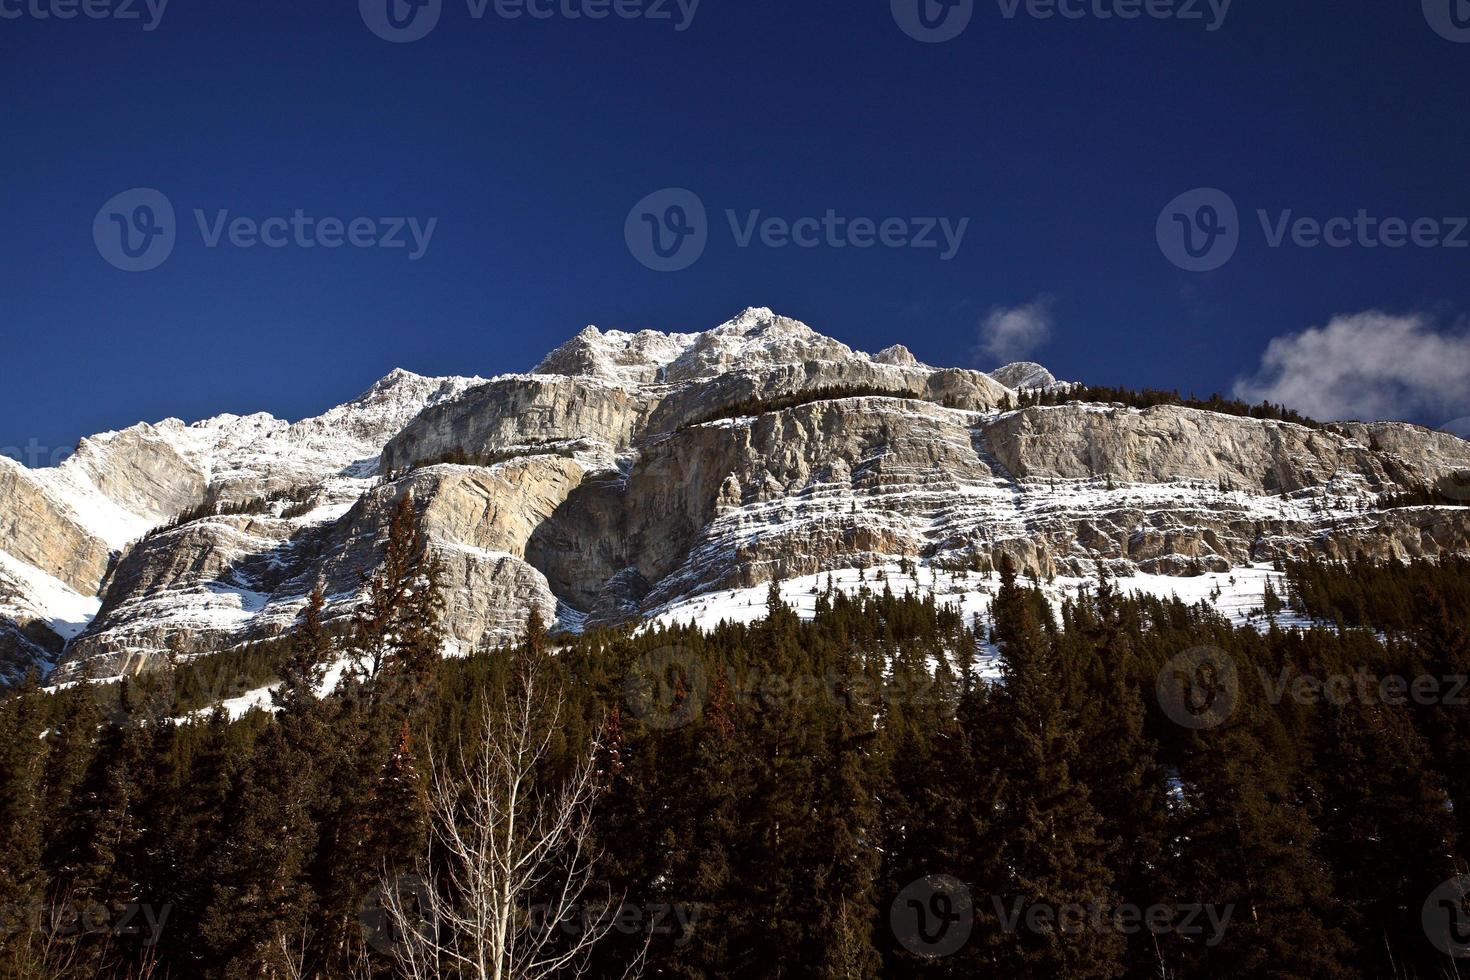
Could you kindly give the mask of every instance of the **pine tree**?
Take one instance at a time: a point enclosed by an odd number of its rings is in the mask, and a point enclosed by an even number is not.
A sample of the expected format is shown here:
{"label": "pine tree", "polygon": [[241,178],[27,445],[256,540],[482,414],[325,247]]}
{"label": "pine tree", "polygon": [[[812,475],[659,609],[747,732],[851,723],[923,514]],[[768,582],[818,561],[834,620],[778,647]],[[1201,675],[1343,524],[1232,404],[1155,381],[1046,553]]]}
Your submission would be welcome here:
{"label": "pine tree", "polygon": [[[995,698],[999,725],[1012,736],[998,807],[997,832],[1000,865],[1007,871],[1004,891],[994,893],[1025,908],[1037,905],[1055,909],[1065,906],[1111,909],[1116,901],[1099,831],[1102,822],[1092,805],[1087,789],[1074,775],[1081,767],[1077,725],[1062,701],[1065,680],[1054,639],[1044,627],[1040,612],[1046,608],[1040,594],[1017,587],[1013,563],[1004,555],[1001,566],[1001,585],[995,603],[996,630],[1005,684]],[[1121,973],[1122,944],[1118,935],[1106,929],[1068,932],[1055,928],[1032,934],[1022,921],[1016,933],[993,936],[997,959],[1013,977],[1114,977]]]}
{"label": "pine tree", "polygon": [[42,700],[32,678],[7,700],[0,703],[0,826],[6,829],[0,836],[0,907],[12,910],[34,908],[47,890],[42,865],[46,744],[42,737],[45,725]]}
{"label": "pine tree", "polygon": [[1434,975],[1440,964],[1423,945],[1420,907],[1405,896],[1427,895],[1443,881],[1455,875],[1452,810],[1441,781],[1429,762],[1431,754],[1403,709],[1354,696],[1342,704],[1326,703],[1321,710],[1317,765],[1324,797],[1320,824],[1323,854],[1336,870],[1332,893],[1344,905],[1349,935],[1375,937],[1375,942],[1359,944],[1358,975]]}
{"label": "pine tree", "polygon": [[309,714],[315,709],[325,670],[334,658],[333,644],[323,620],[325,601],[322,585],[318,584],[309,595],[298,624],[288,644],[286,657],[280,669],[280,682],[272,691],[272,702],[283,716],[299,719]]}
{"label": "pine tree", "polygon": [[371,798],[366,849],[388,869],[406,868],[411,858],[422,851],[422,839],[427,829],[429,806],[427,792],[409,725],[405,719],[401,724],[392,753],[385,764]]}
{"label": "pine tree", "polygon": [[[1076,721],[1081,748],[1073,774],[1087,786],[1090,799],[1100,818],[1099,833],[1107,848],[1105,860],[1120,900],[1134,907],[1147,908],[1164,902],[1169,897],[1157,878],[1170,823],[1165,794],[1165,772],[1158,759],[1158,746],[1145,734],[1146,712],[1139,688],[1147,681],[1120,617],[1116,594],[1104,575],[1095,596],[1069,608],[1070,617],[1061,643],[1073,659],[1072,672],[1077,676],[1068,709]],[[1155,965],[1157,951],[1150,935],[1140,931],[1127,939],[1126,964],[1128,974],[1145,974]]]}
{"label": "pine tree", "polygon": [[876,708],[864,694],[859,663],[850,651],[842,651],[829,692],[832,702],[826,705],[832,713],[823,761],[818,814],[820,831],[825,838],[819,858],[827,870],[823,880],[828,884],[820,929],[830,937],[820,968],[826,980],[863,980],[877,976],[882,962],[873,941],[881,857],[877,844],[883,826],[877,804],[880,768],[885,760],[874,752]]}
{"label": "pine tree", "polygon": [[1183,772],[1183,808],[1174,878],[1182,902],[1208,902],[1233,911],[1232,920],[1216,948],[1195,951],[1194,968],[1214,975],[1295,978],[1345,978],[1353,974],[1346,964],[1351,945],[1335,923],[1338,917],[1329,870],[1316,851],[1317,838],[1287,767],[1276,763],[1245,717],[1203,736],[1198,754],[1189,760]]}
{"label": "pine tree", "polygon": [[225,977],[252,977],[266,964],[276,974],[285,973],[281,942],[294,946],[307,931],[316,902],[307,878],[309,865],[316,846],[316,829],[294,760],[297,755],[277,723],[266,727],[228,807],[223,846],[214,861],[214,884],[202,931],[226,963]]}
{"label": "pine tree", "polygon": [[392,516],[382,560],[366,581],[366,600],[355,617],[348,649],[354,656],[357,679],[364,685],[368,699],[375,704],[392,703],[403,711],[423,697],[435,661],[442,655],[442,635],[439,623],[444,601],[439,588],[440,568],[428,551],[409,491],[400,495]]}

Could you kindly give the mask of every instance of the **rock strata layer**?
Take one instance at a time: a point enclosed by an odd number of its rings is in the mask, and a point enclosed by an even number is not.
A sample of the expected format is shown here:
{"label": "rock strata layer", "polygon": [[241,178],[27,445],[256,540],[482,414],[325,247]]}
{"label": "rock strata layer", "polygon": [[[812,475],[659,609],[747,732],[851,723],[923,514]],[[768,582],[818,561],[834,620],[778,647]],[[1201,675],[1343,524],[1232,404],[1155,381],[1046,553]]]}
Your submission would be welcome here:
{"label": "rock strata layer", "polygon": [[165,651],[192,653],[226,648],[290,629],[311,587],[324,585],[332,617],[349,615],[381,556],[389,515],[405,493],[445,574],[447,635],[461,651],[515,638],[533,607],[565,629],[624,622],[712,590],[908,557],[940,568],[991,570],[1004,554],[1037,575],[1150,572],[1185,575],[1306,554],[1408,558],[1470,552],[1470,507],[1382,507],[1387,498],[1420,485],[1437,485],[1469,503],[1470,442],[1402,423],[1349,423],[1318,429],[1168,406],[1142,410],[1083,403],[1013,410],[1018,390],[1057,384],[1040,364],[1011,364],[990,373],[927,366],[900,344],[870,356],[762,308],[701,333],[582,331],[528,373],[490,379],[431,379],[396,371],[356,400],[295,425],[265,416],[226,416],[189,426],[175,420],[92,437],[60,468],[30,471],[0,458],[0,678],[13,679],[27,663],[58,664],[63,677],[136,671]]}

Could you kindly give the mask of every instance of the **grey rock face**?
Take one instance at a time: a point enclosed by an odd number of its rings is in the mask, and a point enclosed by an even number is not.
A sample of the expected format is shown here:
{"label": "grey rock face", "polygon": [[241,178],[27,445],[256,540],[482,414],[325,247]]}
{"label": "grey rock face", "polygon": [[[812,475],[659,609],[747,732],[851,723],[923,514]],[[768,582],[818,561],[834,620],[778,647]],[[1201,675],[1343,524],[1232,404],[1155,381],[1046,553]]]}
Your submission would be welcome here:
{"label": "grey rock face", "polygon": [[989,372],[989,376],[1003,385],[1015,389],[1027,389],[1042,388],[1055,384],[1058,380],[1043,366],[1034,362],[1014,362]]}
{"label": "grey rock face", "polygon": [[426,409],[383,447],[382,465],[385,472],[394,472],[454,450],[481,455],[517,447],[533,452],[550,445],[586,440],[603,444],[612,454],[626,449],[649,408],[650,399],[637,391],[591,380],[559,375],[531,375],[496,380],[473,388],[456,399]]}
{"label": "grey rock face", "polygon": [[[161,650],[213,650],[289,630],[312,586],[323,584],[333,616],[348,616],[381,556],[389,516],[401,495],[410,495],[426,538],[445,571],[448,634],[457,650],[493,644],[518,636],[531,607],[568,628],[623,622],[710,590],[909,557],[943,568],[991,570],[1004,554],[1036,574],[1091,574],[1100,561],[1117,573],[1195,574],[1307,553],[1405,558],[1470,552],[1470,507],[1379,508],[1382,496],[1470,472],[1470,442],[1406,425],[1376,422],[1316,429],[1166,406],[1145,410],[1078,404],[1010,411],[1016,389],[1055,383],[1040,365],[1017,364],[989,373],[924,366],[899,345],[870,357],[768,310],[754,308],[703,334],[584,330],[525,376],[434,380],[396,372],[353,403],[294,426],[263,416],[190,427],[175,422],[101,440],[84,473],[101,498],[147,522],[202,500],[242,500],[276,489],[294,489],[299,503],[277,502],[249,514],[205,518],[112,548],[71,505],[78,479],[65,492],[0,460],[0,549],[84,592],[101,588],[102,612],[62,655],[61,676],[136,669]],[[475,465],[432,464],[447,455]]]}
{"label": "grey rock face", "polygon": [[29,471],[5,457],[0,457],[0,548],[11,556],[48,574],[80,592],[95,592],[106,573],[111,555],[110,549],[82,526],[76,514],[54,495]]}
{"label": "grey rock face", "polygon": [[907,347],[901,344],[896,344],[883,349],[873,356],[873,360],[878,363],[908,366],[918,366],[919,363]]}
{"label": "grey rock face", "polygon": [[1301,489],[1347,467],[1354,475],[1383,478],[1370,452],[1350,449],[1341,438],[1297,427],[1163,406],[1142,411],[1071,405],[1052,408],[1033,408],[1008,414],[986,429],[997,457],[1017,478],[1081,478],[1110,475],[1129,482],[1161,482],[1181,480],[1227,481],[1259,492]]}
{"label": "grey rock face", "polygon": [[533,373],[565,375],[637,384],[655,383],[663,379],[668,365],[694,342],[696,334],[668,334],[647,330],[632,334],[617,331],[603,332],[590,325],[572,339],[551,353],[534,369]]}

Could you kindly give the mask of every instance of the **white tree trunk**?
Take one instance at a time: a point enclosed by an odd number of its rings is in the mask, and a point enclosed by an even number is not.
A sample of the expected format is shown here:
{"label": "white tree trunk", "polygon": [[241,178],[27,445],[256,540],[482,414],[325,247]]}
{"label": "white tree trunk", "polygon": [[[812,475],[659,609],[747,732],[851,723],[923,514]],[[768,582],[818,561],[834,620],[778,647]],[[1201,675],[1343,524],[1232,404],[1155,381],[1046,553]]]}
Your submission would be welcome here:
{"label": "white tree trunk", "polygon": [[[517,691],[483,712],[476,746],[457,745],[453,766],[429,750],[431,827],[428,846],[409,888],[404,877],[383,881],[383,904],[395,932],[394,954],[400,974],[411,980],[430,980],[453,970],[483,980],[541,980],[580,973],[592,949],[612,928],[613,918],[605,915],[589,927],[572,933],[562,928],[562,922],[581,921],[597,855],[593,851],[592,820],[596,796],[595,743],[589,747],[563,785],[548,791],[537,784],[564,707],[563,698],[546,694],[533,666],[521,669]],[[628,976],[641,970],[642,955],[629,967]]]}

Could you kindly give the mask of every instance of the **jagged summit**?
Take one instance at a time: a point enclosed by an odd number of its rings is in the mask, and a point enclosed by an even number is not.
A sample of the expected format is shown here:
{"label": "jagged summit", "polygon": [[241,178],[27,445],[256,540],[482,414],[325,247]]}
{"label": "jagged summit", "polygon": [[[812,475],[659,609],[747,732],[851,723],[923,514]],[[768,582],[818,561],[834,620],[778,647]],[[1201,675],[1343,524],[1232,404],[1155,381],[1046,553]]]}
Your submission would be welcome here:
{"label": "jagged summit", "polygon": [[[634,333],[588,326],[549,354],[534,368],[532,373],[596,378],[622,384],[681,383],[738,371],[750,372],[785,365],[825,362],[873,364],[904,368],[926,368],[903,343],[891,345],[870,356],[819,332],[798,320],[778,314],[768,307],[750,307],[717,326],[694,334],[645,330]],[[1008,388],[1038,388],[1056,383],[1056,378],[1042,365],[1032,362],[1017,362],[989,372],[989,377]]]}
{"label": "jagged summit", "polygon": [[589,326],[555,350],[534,368],[534,373],[594,377],[627,384],[672,383],[710,377],[733,370],[754,370],[762,367],[816,360],[843,360],[855,356],[849,347],[821,334],[797,320],[778,315],[766,307],[750,307],[720,325],[698,333],[668,333],[652,330],[630,333]]}
{"label": "jagged summit", "polygon": [[767,307],[750,307],[717,326],[697,333],[671,333],[649,330],[632,333],[589,326],[550,353],[534,368],[532,373],[592,377],[625,384],[681,383],[735,371],[748,371],[809,362],[857,362],[904,367],[924,367],[902,344],[890,346],[871,358],[793,318],[780,315]]}
{"label": "jagged summit", "polygon": [[1024,388],[1029,389],[1044,388],[1057,383],[1055,376],[1047,369],[1039,363],[1025,361],[1011,363],[989,372],[990,377],[1009,388],[1018,389]]}
{"label": "jagged summit", "polygon": [[605,332],[590,324],[570,340],[554,350],[533,369],[533,373],[593,377],[626,384],[645,384],[657,381],[665,367],[693,343],[696,335],[643,330],[635,333],[612,330]]}
{"label": "jagged summit", "polygon": [[905,366],[918,366],[920,363],[904,344],[896,344],[885,348],[873,356],[873,360],[878,363]]}
{"label": "jagged summit", "polygon": [[818,333],[800,321],[779,315],[764,306],[747,309],[723,324],[697,335],[693,343],[669,366],[669,380],[676,381],[710,377],[732,370],[753,370],[768,366],[816,361],[839,361],[851,359],[854,353],[847,345]]}

